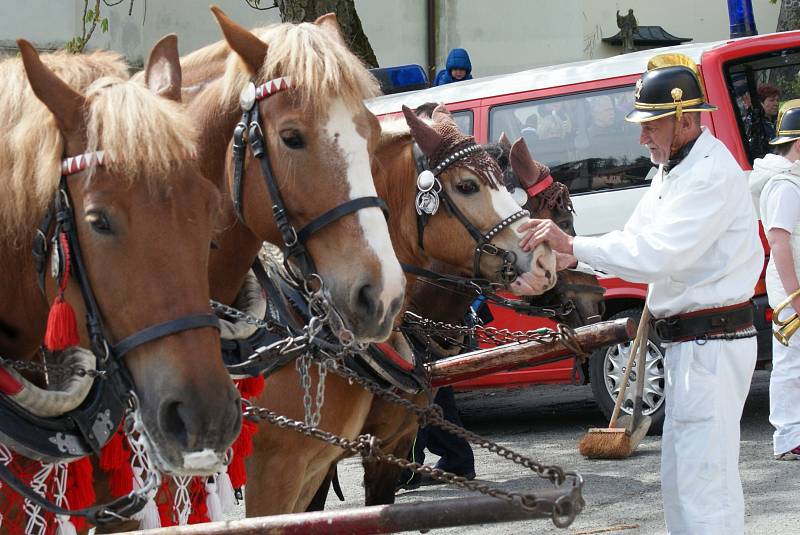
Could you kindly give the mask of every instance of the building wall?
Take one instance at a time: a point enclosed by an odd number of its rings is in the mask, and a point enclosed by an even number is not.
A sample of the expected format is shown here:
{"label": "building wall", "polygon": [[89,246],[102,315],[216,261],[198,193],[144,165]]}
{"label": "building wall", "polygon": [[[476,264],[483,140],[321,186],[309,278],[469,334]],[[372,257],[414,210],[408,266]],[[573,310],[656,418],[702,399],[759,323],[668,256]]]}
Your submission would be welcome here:
{"label": "building wall", "polygon": [[[602,43],[601,38],[616,34],[616,9],[625,13],[632,8],[640,25],[659,25],[675,36],[693,38],[696,42],[719,40],[730,36],[726,0],[674,0],[670,3],[647,0],[509,0],[436,0],[437,68],[442,68],[450,48],[466,47],[472,59],[474,76],[483,76],[516,71],[539,66],[618,54],[621,49]],[[222,38],[206,3],[195,0],[135,0],[129,16],[130,0],[124,0],[114,8],[101,4],[102,13],[109,18],[109,32],[103,35],[98,27],[89,46],[111,48],[126,55],[132,64],[140,65],[154,43],[166,33],[178,33],[180,52],[185,53]],[[417,63],[427,66],[427,0],[354,0],[364,28],[381,66]],[[0,49],[15,51],[14,38],[23,37],[43,48],[57,48],[80,32],[83,0],[27,0],[0,8]],[[280,21],[277,9],[256,12],[242,0],[214,0],[230,16],[248,28]],[[762,34],[775,31],[780,2],[773,4],[768,0],[752,0],[757,27]]]}

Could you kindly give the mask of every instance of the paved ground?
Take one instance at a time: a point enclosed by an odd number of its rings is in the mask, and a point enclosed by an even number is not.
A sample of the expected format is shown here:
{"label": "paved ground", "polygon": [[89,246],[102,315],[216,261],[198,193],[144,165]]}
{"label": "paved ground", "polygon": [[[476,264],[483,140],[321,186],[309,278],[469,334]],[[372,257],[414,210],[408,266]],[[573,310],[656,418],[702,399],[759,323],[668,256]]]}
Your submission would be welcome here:
{"label": "paved ground", "polygon": [[[659,477],[660,437],[647,437],[634,456],[623,461],[587,461],[576,452],[575,443],[588,427],[605,425],[602,416],[594,404],[588,387],[553,387],[528,388],[509,391],[486,391],[460,394],[459,401],[467,427],[494,440],[543,461],[579,471],[585,478],[587,507],[570,528],[562,532],[574,535],[591,533],[664,534]],[[771,428],[768,422],[768,372],[757,372],[744,414],[742,432],[742,474],[747,506],[747,533],[752,535],[775,534],[800,534],[800,510],[797,506],[798,477],[800,473],[800,462],[777,462],[772,460]],[[536,478],[509,462],[481,452],[475,452],[478,478],[504,483],[507,488],[521,490],[537,484]],[[436,533],[482,533],[499,534],[560,532],[548,520],[441,530]],[[347,502],[341,503],[329,500],[329,508],[355,507],[363,503],[363,494],[360,484],[362,473],[359,462],[352,460],[344,462],[340,472]],[[442,487],[424,487],[420,490],[403,492],[397,502],[440,499],[464,495],[463,491]]]}

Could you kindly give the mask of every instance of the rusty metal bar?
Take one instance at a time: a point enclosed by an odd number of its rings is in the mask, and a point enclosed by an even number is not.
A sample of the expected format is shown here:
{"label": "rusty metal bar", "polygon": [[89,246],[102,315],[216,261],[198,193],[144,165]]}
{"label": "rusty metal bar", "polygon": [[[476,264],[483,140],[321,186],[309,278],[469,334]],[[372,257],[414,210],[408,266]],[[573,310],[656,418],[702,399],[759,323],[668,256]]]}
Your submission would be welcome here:
{"label": "rusty metal bar", "polygon": [[[428,366],[433,386],[442,386],[477,377],[522,366],[534,366],[574,357],[574,352],[561,342],[543,343],[532,341],[528,342],[507,344],[496,348],[480,350],[451,357],[434,362]],[[630,340],[635,336],[636,324],[630,317],[612,321],[602,322],[575,329],[575,339],[585,351]]]}
{"label": "rusty metal bar", "polygon": [[[231,521],[163,528],[147,531],[148,535],[195,535],[199,534],[220,535],[304,535],[315,534],[338,535],[360,535],[393,533],[412,530],[426,530],[449,527],[550,518],[550,510],[545,506],[535,512],[527,513],[517,506],[495,498],[482,496],[428,501],[404,504],[385,505],[308,513],[288,514]],[[549,489],[535,494],[544,499],[553,501],[564,495],[562,491]]]}

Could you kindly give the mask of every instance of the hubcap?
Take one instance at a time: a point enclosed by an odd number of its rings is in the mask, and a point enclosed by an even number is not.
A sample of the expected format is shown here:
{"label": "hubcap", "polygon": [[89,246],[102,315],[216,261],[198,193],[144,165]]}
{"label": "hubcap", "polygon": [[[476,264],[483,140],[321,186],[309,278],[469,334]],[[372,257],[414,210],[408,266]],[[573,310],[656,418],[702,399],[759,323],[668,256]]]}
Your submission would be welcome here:
{"label": "hubcap", "polygon": [[[644,415],[649,415],[657,411],[664,404],[664,396],[665,376],[663,354],[657,345],[648,339],[647,351],[645,361],[645,378],[642,407]],[[610,346],[605,353],[603,365],[606,389],[613,402],[616,400],[630,353],[632,342]],[[636,380],[639,375],[636,360],[634,360],[621,410],[630,415],[633,409],[636,389]]]}

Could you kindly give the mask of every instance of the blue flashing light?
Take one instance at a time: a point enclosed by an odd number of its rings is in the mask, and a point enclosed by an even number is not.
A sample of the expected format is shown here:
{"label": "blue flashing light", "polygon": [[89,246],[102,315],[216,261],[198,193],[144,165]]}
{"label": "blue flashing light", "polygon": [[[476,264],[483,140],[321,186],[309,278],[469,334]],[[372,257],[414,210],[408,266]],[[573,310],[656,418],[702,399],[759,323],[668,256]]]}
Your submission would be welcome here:
{"label": "blue flashing light", "polygon": [[390,94],[403,92],[426,88],[429,86],[428,79],[423,67],[417,64],[409,64],[400,66],[372,69],[369,71],[379,80],[383,94]]}
{"label": "blue flashing light", "polygon": [[751,0],[727,0],[730,24],[730,38],[758,35],[754,18]]}

